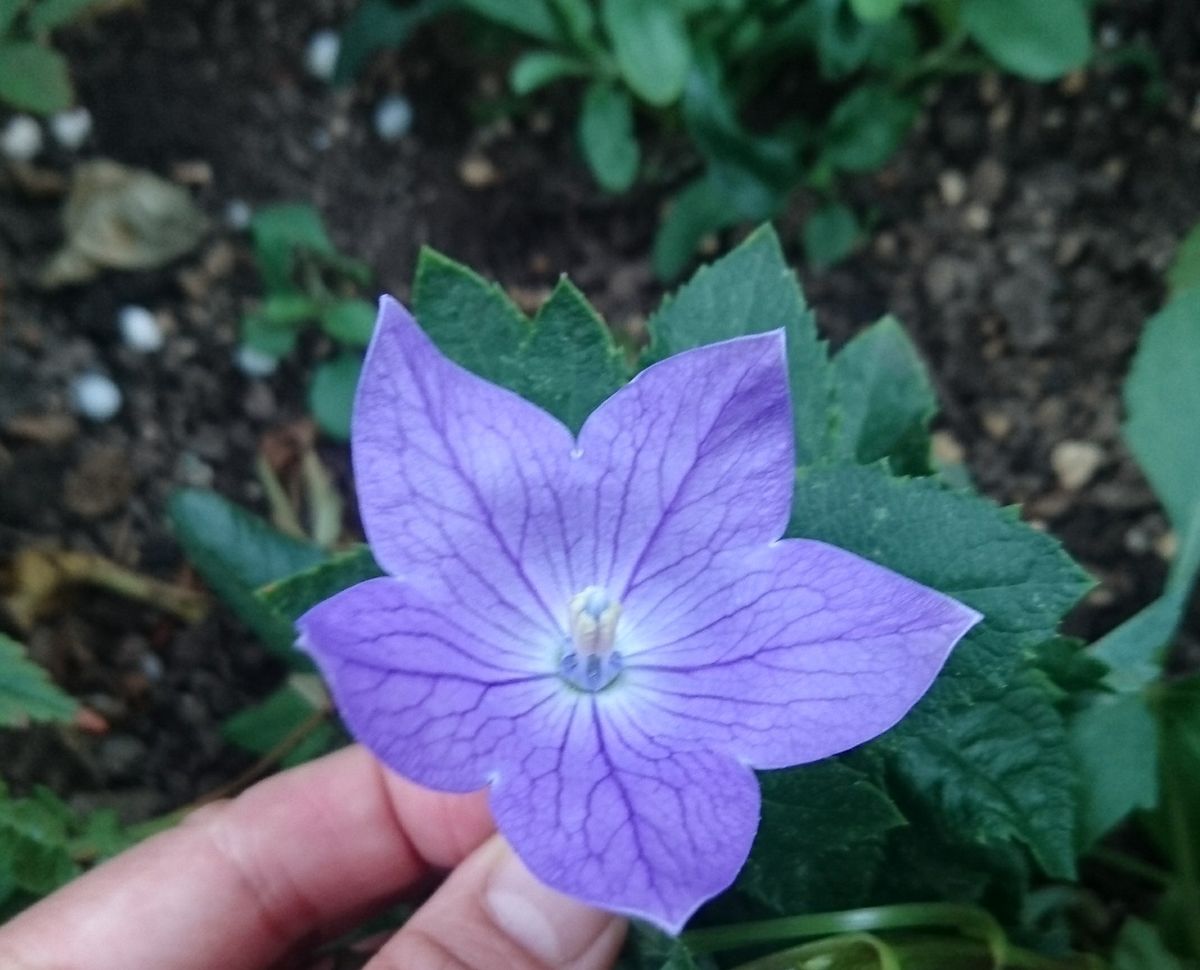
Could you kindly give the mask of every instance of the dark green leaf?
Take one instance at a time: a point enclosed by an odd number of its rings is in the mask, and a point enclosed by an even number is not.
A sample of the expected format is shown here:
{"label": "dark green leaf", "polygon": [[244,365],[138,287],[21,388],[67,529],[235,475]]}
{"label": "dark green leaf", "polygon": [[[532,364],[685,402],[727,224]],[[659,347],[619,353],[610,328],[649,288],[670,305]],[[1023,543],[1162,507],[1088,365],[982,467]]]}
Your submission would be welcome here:
{"label": "dark green leaf", "polygon": [[841,203],[829,203],[811,213],[803,226],[803,243],[806,256],[814,269],[823,270],[841,261],[852,253],[861,240],[862,232],[857,216],[849,206]]}
{"label": "dark green leaf", "polygon": [[367,347],[373,334],[377,313],[376,307],[364,300],[358,299],[341,299],[327,306],[321,314],[321,325],[326,333],[343,344],[358,347]]}
{"label": "dark green leaf", "polygon": [[1158,799],[1157,724],[1144,699],[1136,694],[1098,695],[1091,705],[1075,713],[1068,724],[1071,747],[1082,778],[1079,845],[1088,848],[1137,808],[1154,808]]}
{"label": "dark green leaf", "polygon": [[309,390],[308,401],[310,410],[317,423],[326,433],[339,440],[349,440],[354,400],[363,361],[358,353],[348,352],[321,363],[314,374]]}
{"label": "dark green leaf", "polygon": [[1188,966],[1166,946],[1158,929],[1153,925],[1135,917],[1129,917],[1122,927],[1114,948],[1111,961],[1112,970],[1187,970]]}
{"label": "dark green leaf", "polygon": [[890,830],[906,823],[890,799],[861,772],[834,760],[785,770],[759,773],[763,799],[762,820],[752,852],[738,879],[737,887],[781,914],[828,910],[860,905],[871,886],[883,857],[884,837]]}
{"label": "dark green leaf", "polygon": [[[239,712],[225,721],[221,728],[222,735],[228,742],[256,754],[265,754],[288,740],[311,722],[316,715],[329,710],[328,699],[320,682],[314,675],[298,674],[258,704]],[[338,732],[330,723],[323,723],[304,736],[282,759],[281,764],[288,768],[329,752],[337,744]],[[307,682],[302,678],[312,678]]]}
{"label": "dark green leaf", "polygon": [[1183,291],[1195,287],[1200,287],[1200,224],[1197,224],[1180,243],[1167,275],[1168,283],[1173,294],[1177,295]]}
{"label": "dark green leaf", "polygon": [[850,0],[850,7],[860,19],[867,22],[884,21],[893,18],[903,6],[904,0]]}
{"label": "dark green leaf", "polygon": [[294,623],[310,608],[341,591],[357,584],[384,575],[365,544],[349,552],[340,554],[310,569],[278,580],[259,589],[257,595],[270,609]]}
{"label": "dark green leaf", "polygon": [[844,0],[816,0],[812,5],[818,14],[815,37],[821,76],[830,81],[841,80],[861,68],[869,58],[879,29],[877,24],[865,22],[853,12]]}
{"label": "dark green leaf", "polygon": [[781,328],[786,330],[796,437],[796,462],[804,466],[828,454],[831,434],[831,371],[824,342],[818,339],[814,320],[772,228],[768,225],[757,230],[739,247],[710,266],[702,268],[675,295],[668,297],[647,324],[651,334],[650,360],[658,360],[687,349],[743,335]]}
{"label": "dark green leaf", "polygon": [[0,867],[19,889],[38,896],[48,894],[75,876],[79,871],[67,848],[69,834],[66,822],[55,803],[39,797],[11,799],[0,790]]}
{"label": "dark green leaf", "polygon": [[69,723],[77,711],[77,703],[54,684],[45,670],[27,658],[23,646],[0,632],[0,727],[22,727],[33,721],[55,721]]}
{"label": "dark green leaf", "polygon": [[691,61],[691,48],[682,14],[672,0],[601,0],[601,14],[604,26],[612,42],[617,62],[623,77],[633,91],[650,104],[664,107],[680,98]]}
{"label": "dark green leaf", "polygon": [[847,344],[833,360],[835,391],[838,407],[837,443],[836,454],[841,458],[866,465],[888,457],[894,470],[902,474],[926,474],[930,472],[928,424],[936,410],[936,397],[922,360],[898,321],[890,315],[863,331]]}
{"label": "dark green leaf", "polygon": [[689,184],[676,195],[656,235],[652,258],[656,274],[663,281],[673,281],[684,271],[695,256],[698,244],[705,235],[735,223],[738,219],[731,212],[729,204],[710,177],[704,176]]}
{"label": "dark green leaf", "polygon": [[521,95],[527,95],[558,79],[565,77],[583,77],[591,73],[587,63],[577,58],[554,51],[537,50],[523,54],[516,62],[511,70],[509,77],[510,85],[514,92]]}
{"label": "dark green leaf", "polygon": [[647,924],[634,922],[629,929],[623,949],[614,970],[707,970],[713,965],[708,958],[693,956],[682,941]]}
{"label": "dark green leaf", "polygon": [[604,82],[594,82],[588,87],[583,100],[579,122],[578,136],[583,153],[590,169],[599,184],[609,191],[619,192],[628,188],[636,177],[639,163],[640,151],[634,131],[632,105],[628,93],[612,84]]}
{"label": "dark green leaf", "polygon": [[518,0],[461,0],[463,5],[485,18],[516,31],[546,42],[554,42],[564,39],[559,29],[552,6],[545,0]]}
{"label": "dark green leaf", "polygon": [[342,29],[339,55],[333,78],[335,84],[346,84],[359,74],[370,57],[378,50],[402,46],[419,26],[460,5],[458,0],[422,0],[402,6],[387,0],[362,0]]}
{"label": "dark green leaf", "polygon": [[[7,35],[12,24],[18,15],[26,5],[26,0],[0,0],[0,37]],[[0,900],[4,894],[0,890]]]}
{"label": "dark green leaf", "polygon": [[29,17],[29,26],[32,33],[39,34],[51,31],[75,19],[92,7],[98,6],[104,0],[40,0],[32,6]]}
{"label": "dark green leaf", "polygon": [[1043,81],[1054,79],[1084,65],[1091,56],[1090,28],[1087,9],[1082,0],[964,0],[960,19],[968,34],[1002,67],[1027,78]]}
{"label": "dark green leaf", "polygon": [[305,204],[281,204],[262,208],[254,214],[250,226],[254,241],[258,266],[268,295],[295,293],[299,288],[293,276],[297,251],[305,250],[334,257],[336,252],[325,231],[320,215],[312,206]]}
{"label": "dark green leaf", "polygon": [[292,538],[276,530],[264,521],[208,490],[185,489],[174,493],[168,506],[168,514],[176,534],[190,562],[213,590],[263,641],[266,646],[299,668],[310,669],[312,664],[294,650],[295,631],[288,619],[267,607],[255,597],[254,591],[267,584],[310,568],[323,561],[327,555],[315,546]]}
{"label": "dark green leaf", "polygon": [[31,41],[0,41],[0,99],[15,108],[42,114],[47,114],[64,109],[72,103],[73,92],[66,60],[56,51]]}
{"label": "dark green leaf", "polygon": [[830,118],[825,137],[826,143],[824,158],[834,166],[849,171],[868,171],[884,165],[900,146],[916,117],[918,105],[915,101],[881,85],[864,84],[856,88],[836,106]]}
{"label": "dark green leaf", "polygon": [[255,313],[247,316],[242,320],[241,335],[242,344],[270,357],[281,358],[292,352],[296,345],[299,334],[299,328],[293,324],[282,325],[273,323],[260,313]]}

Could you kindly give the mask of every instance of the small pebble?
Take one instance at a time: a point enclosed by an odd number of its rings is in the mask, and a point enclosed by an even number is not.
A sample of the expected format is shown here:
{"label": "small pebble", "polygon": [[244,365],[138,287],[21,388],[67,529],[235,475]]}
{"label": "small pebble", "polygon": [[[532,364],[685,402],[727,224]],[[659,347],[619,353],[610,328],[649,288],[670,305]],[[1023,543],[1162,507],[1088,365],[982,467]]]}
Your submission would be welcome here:
{"label": "small pebble", "polygon": [[390,95],[380,100],[375,109],[374,116],[374,128],[379,138],[385,141],[396,141],[404,137],[411,129],[413,121],[413,109],[408,99],[400,95]]}
{"label": "small pebble", "polygon": [[27,115],[16,115],[8,122],[0,136],[0,152],[11,161],[20,162],[28,162],[38,155],[42,148],[43,142],[42,129],[35,119]]}
{"label": "small pebble", "polygon": [[943,201],[950,206],[956,206],[962,203],[967,194],[968,187],[966,178],[959,171],[951,169],[939,174],[939,190]]}
{"label": "small pebble", "polygon": [[251,347],[242,345],[237,348],[235,355],[235,362],[239,369],[245,374],[252,377],[264,377],[273,374],[279,365],[277,358]]}
{"label": "small pebble", "polygon": [[309,74],[318,80],[327,81],[332,80],[340,53],[340,35],[334,30],[326,29],[316,32],[310,39],[306,50],[305,63]]}
{"label": "small pebble", "polygon": [[251,207],[244,199],[234,199],[229,201],[225,209],[224,217],[226,224],[230,229],[240,232],[248,228],[253,217],[253,211]]}
{"label": "small pebble", "polygon": [[158,351],[163,345],[164,339],[162,331],[154,314],[144,307],[135,305],[128,305],[120,309],[118,316],[118,324],[123,341],[130,349],[148,353]]}
{"label": "small pebble", "polygon": [[105,375],[93,372],[80,375],[72,382],[70,393],[73,408],[82,416],[92,421],[103,422],[110,420],[120,409],[122,402],[122,396],[120,390],[114,382]]}
{"label": "small pebble", "polygon": [[1067,441],[1061,442],[1055,446],[1051,454],[1051,465],[1060,485],[1065,489],[1071,491],[1081,488],[1089,482],[1105,461],[1104,451],[1096,444],[1085,441]]}
{"label": "small pebble", "polygon": [[70,151],[78,150],[91,134],[93,123],[92,115],[86,107],[81,106],[59,112],[52,116],[49,123],[52,134],[62,147]]}

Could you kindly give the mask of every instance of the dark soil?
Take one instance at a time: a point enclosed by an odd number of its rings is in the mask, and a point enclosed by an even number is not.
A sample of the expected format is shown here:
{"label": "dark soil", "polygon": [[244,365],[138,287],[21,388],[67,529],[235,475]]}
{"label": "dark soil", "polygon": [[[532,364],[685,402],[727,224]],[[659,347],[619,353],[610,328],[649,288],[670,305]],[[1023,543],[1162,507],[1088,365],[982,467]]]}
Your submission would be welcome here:
{"label": "dark soil", "polygon": [[[1162,302],[1162,275],[1179,237],[1200,218],[1200,78],[1168,56],[1165,100],[1150,107],[1145,80],[1133,70],[1102,67],[1050,89],[975,77],[948,82],[931,97],[927,118],[892,165],[845,187],[851,200],[875,217],[874,238],[860,253],[831,271],[802,274],[808,296],[835,345],[887,311],[900,316],[927,357],[945,405],[937,444],[944,458],[962,457],[982,492],[1004,503],[1023,502],[1028,517],[1053,532],[1102,583],[1070,622],[1081,636],[1098,636],[1154,596],[1162,583],[1171,542],[1161,511],[1119,440],[1119,387],[1144,319]],[[444,27],[401,55],[383,55],[354,89],[335,91],[305,76],[303,48],[316,27],[341,23],[351,2],[288,3],[277,0],[175,0],[109,16],[67,37],[81,97],[96,116],[96,132],[84,151],[186,180],[219,225],[229,201],[310,200],[320,208],[338,245],[373,266],[381,286],[404,297],[418,246],[429,244],[497,279],[529,306],[567,271],[614,324],[634,330],[661,295],[647,259],[664,191],[650,186],[615,201],[596,190],[574,153],[569,112],[548,106],[506,117],[500,72],[481,81],[454,57]],[[222,228],[192,257],[165,271],[107,275],[91,285],[45,294],[30,283],[58,240],[58,197],[33,195],[11,173],[0,175],[0,559],[30,545],[94,551],[163,580],[194,584],[164,521],[165,500],[179,484],[210,485],[235,501],[266,508],[254,465],[262,437],[303,421],[306,374],[331,348],[314,340],[269,379],[248,379],[232,364],[239,316],[258,296],[246,238]],[[40,730],[0,739],[6,778],[20,788],[44,782],[84,805],[110,804],[135,819],[187,802],[228,781],[249,759],[221,741],[219,722],[277,684],[282,672],[240,627],[220,611],[191,628],[147,606],[98,592],[77,592],[29,631],[12,629],[64,685],[108,721],[109,731],[93,735]],[[124,391],[125,406],[109,424],[67,421],[66,384],[85,367],[103,369]],[[127,302],[149,306],[169,330],[165,349],[150,356],[127,350],[116,335],[115,312]],[[390,90],[404,92],[415,104],[415,127],[400,144],[382,144],[369,123],[374,101]],[[1098,466],[1081,484],[1064,485],[1052,459],[1065,441],[1098,448]],[[1127,40],[1143,29],[1162,36],[1166,5],[1133,4],[1112,24]],[[346,486],[345,449],[324,442],[321,455]],[[808,200],[799,199],[781,225],[791,241]],[[73,159],[52,153],[44,164],[65,173]]]}

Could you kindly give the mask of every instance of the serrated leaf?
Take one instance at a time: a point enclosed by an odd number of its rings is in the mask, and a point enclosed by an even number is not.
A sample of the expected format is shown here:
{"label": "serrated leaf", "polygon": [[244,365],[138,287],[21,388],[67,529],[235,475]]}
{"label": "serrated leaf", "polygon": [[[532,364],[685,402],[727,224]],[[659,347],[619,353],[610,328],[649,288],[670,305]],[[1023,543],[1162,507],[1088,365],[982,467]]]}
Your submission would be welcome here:
{"label": "serrated leaf", "polygon": [[608,82],[593,82],[585,92],[578,123],[578,137],[583,154],[593,175],[601,186],[611,192],[620,192],[630,187],[636,177],[640,158],[640,149],[634,133],[632,103],[627,92]]}
{"label": "serrated leaf", "polygon": [[308,401],[310,410],[321,429],[336,439],[344,441],[349,440],[354,399],[363,363],[363,357],[357,352],[348,352],[321,363],[315,371],[309,390]]}
{"label": "serrated leaf", "polygon": [[366,347],[370,342],[374,329],[377,313],[376,307],[364,300],[358,299],[340,299],[327,306],[320,314],[321,327],[329,336],[346,345],[356,347]]}
{"label": "serrated leaf", "polygon": [[0,41],[0,99],[15,108],[46,115],[66,108],[72,103],[73,93],[67,62],[57,51],[32,41]]}
{"label": "serrated leaf", "polygon": [[860,905],[873,882],[883,855],[885,834],[906,822],[893,803],[865,774],[837,761],[830,760],[786,770],[759,773],[763,802],[759,832],[747,862],[735,886],[782,915]]}
{"label": "serrated leaf", "polygon": [[838,412],[836,456],[866,465],[887,457],[896,473],[917,475],[930,473],[928,425],[936,410],[936,396],[923,362],[901,324],[889,315],[858,334],[832,359]]}
{"label": "serrated leaf", "polygon": [[587,63],[577,58],[554,51],[537,50],[523,54],[515,63],[510,71],[509,80],[510,86],[517,95],[528,95],[556,80],[566,77],[583,77],[591,73]]}
{"label": "serrated leaf", "polygon": [[33,721],[54,721],[68,723],[72,720],[78,708],[77,702],[54,684],[45,670],[27,658],[23,645],[0,632],[0,727],[22,727]]}
{"label": "serrated leaf", "polygon": [[1025,660],[1034,647],[1053,636],[1060,618],[1088,588],[1090,582],[1053,539],[1022,524],[1012,510],[1001,509],[971,494],[949,491],[932,479],[892,479],[880,467],[846,465],[800,471],[789,535],[821,539],[851,551],[952,596],[982,612],[984,619],[957,647],[930,692],[898,726],[875,742],[929,803],[928,809],[947,830],[959,832],[983,845],[1015,838],[1027,844],[1048,873],[1065,876],[1073,872],[1074,796],[1075,777],[1063,726],[1048,686],[1030,673]]}
{"label": "serrated leaf", "polygon": [[1197,224],[1179,244],[1171,266],[1167,274],[1167,279],[1173,295],[1177,295],[1183,291],[1195,287],[1200,287],[1200,224]]}
{"label": "serrated leaf", "polygon": [[808,260],[814,269],[821,270],[836,264],[851,254],[860,242],[862,235],[862,230],[856,215],[850,207],[841,203],[831,203],[817,209],[806,219],[803,229],[803,245]]}
{"label": "serrated leaf", "polygon": [[326,559],[326,553],[317,547],[279,532],[266,522],[210,491],[198,489],[185,489],[174,493],[168,505],[168,516],[190,562],[222,601],[261,638],[265,646],[299,669],[311,669],[311,663],[294,649],[295,633],[290,621],[256,599],[255,590],[274,581],[311,568]]}
{"label": "serrated leaf", "polygon": [[298,289],[297,282],[293,277],[297,250],[307,250],[330,256],[336,255],[336,251],[326,232],[319,213],[311,205],[290,203],[264,207],[255,212],[250,227],[254,242],[257,263],[268,295],[296,293]]}
{"label": "serrated leaf", "polygon": [[612,42],[614,53],[623,78],[632,90],[651,105],[666,106],[677,100],[682,92],[692,58],[690,44],[682,14],[672,0],[601,0],[601,20]]}
{"label": "serrated leaf", "polygon": [[828,454],[831,441],[831,371],[824,342],[818,339],[813,315],[807,306],[793,272],[787,265],[775,231],[768,224],[755,231],[735,250],[697,273],[672,296],[667,298],[647,323],[651,334],[649,360],[658,360],[687,349],[736,337],[783,327],[786,331],[796,439],[796,462],[805,466]]}
{"label": "serrated leaf", "polygon": [[268,584],[257,591],[257,596],[272,610],[293,623],[310,608],[341,591],[359,583],[384,575],[366,545],[338,555],[314,567]]}
{"label": "serrated leaf", "polygon": [[1043,81],[1052,80],[1084,65],[1091,56],[1091,43],[1088,11],[1083,0],[964,0],[961,12],[961,23],[971,38],[1004,68],[1029,79]]}
{"label": "serrated leaf", "polygon": [[420,324],[444,353],[466,368],[539,404],[576,431],[588,412],[623,383],[628,373],[606,327],[578,290],[564,278],[531,324],[498,287],[442,255],[425,249],[420,258],[414,292],[414,310]]}

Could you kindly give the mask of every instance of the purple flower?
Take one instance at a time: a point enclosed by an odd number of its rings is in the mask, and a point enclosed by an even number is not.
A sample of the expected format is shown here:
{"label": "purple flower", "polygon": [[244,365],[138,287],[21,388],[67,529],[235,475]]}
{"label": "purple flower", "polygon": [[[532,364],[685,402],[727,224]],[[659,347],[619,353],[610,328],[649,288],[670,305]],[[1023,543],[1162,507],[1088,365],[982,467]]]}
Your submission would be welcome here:
{"label": "purple flower", "polygon": [[873,738],[897,722],[926,691],[954,645],[981,617],[961,603],[844,551],[816,541],[780,538],[788,522],[795,473],[783,331],[744,337],[682,353],[647,369],[590,415],[577,438],[551,415],[445,359],[397,302],[385,298],[359,388],[353,422],[353,456],[364,524],[372,551],[389,576],[359,584],[316,606],[300,620],[303,644],[321,665],[349,729],[395,771],[430,788],[463,793],[488,786],[497,825],[533,873],[562,893],[678,931],[699,905],[729,885],[747,858],[760,816],[760,795],[753,769],[781,768],[825,758]]}

